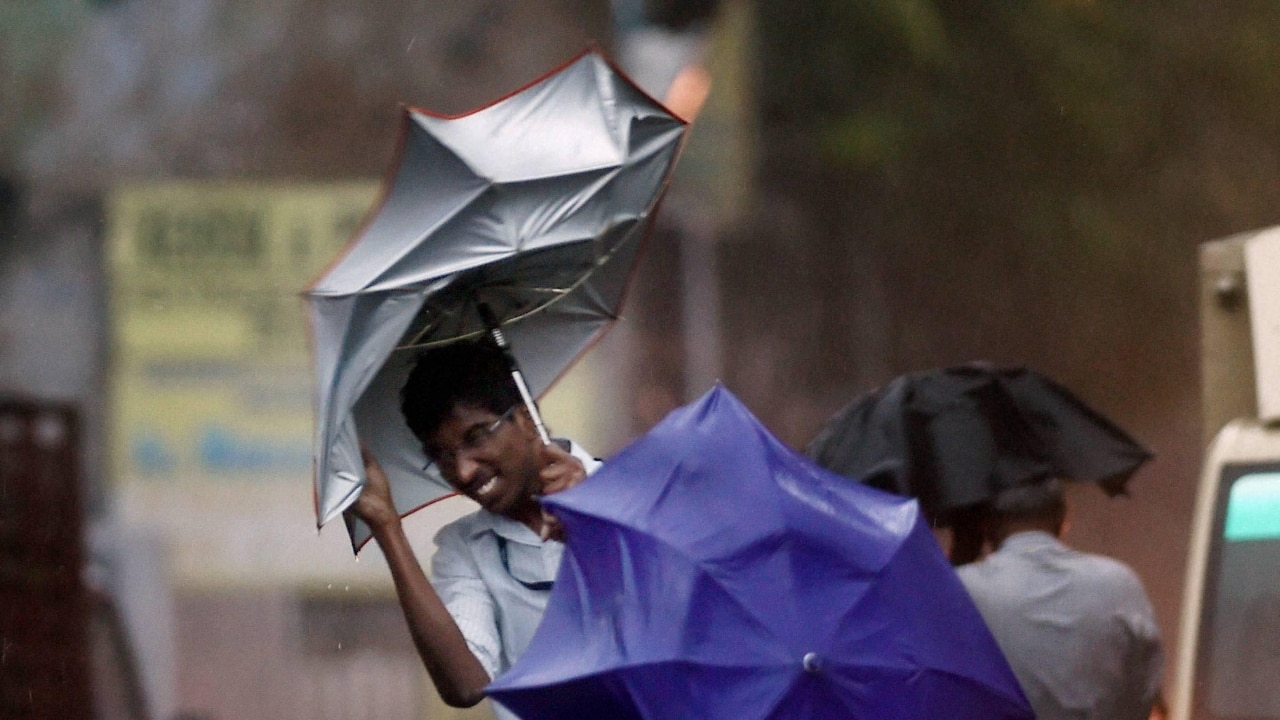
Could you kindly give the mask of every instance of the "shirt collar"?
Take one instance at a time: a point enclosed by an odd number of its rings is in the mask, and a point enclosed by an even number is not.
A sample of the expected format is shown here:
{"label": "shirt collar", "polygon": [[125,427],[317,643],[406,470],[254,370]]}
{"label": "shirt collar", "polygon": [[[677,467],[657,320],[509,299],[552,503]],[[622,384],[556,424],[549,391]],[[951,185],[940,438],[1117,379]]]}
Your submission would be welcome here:
{"label": "shirt collar", "polygon": [[1033,550],[1041,548],[1062,546],[1060,540],[1050,533],[1038,530],[1030,530],[1013,534],[1006,538],[1001,545],[1000,550],[1010,549],[1025,550]]}
{"label": "shirt collar", "polygon": [[531,545],[540,544],[541,540],[537,534],[525,524],[481,508],[476,512],[476,521],[473,525],[470,537],[473,539],[487,533],[493,533],[509,540]]}

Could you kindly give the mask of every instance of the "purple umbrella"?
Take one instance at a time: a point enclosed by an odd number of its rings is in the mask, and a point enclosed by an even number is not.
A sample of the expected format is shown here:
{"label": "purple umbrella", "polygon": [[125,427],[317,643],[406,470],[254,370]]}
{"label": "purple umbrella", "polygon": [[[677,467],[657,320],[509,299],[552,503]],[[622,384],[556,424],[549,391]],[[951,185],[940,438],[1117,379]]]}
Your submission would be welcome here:
{"label": "purple umbrella", "polygon": [[546,500],[565,525],[569,542],[545,617],[525,655],[489,687],[490,695],[526,720],[550,718],[749,720],[832,718],[1013,720],[1034,717],[1015,678],[921,516],[917,502],[872,489],[823,470],[770,435],[728,390],[717,387],[696,404],[680,409],[609,462],[586,483]]}

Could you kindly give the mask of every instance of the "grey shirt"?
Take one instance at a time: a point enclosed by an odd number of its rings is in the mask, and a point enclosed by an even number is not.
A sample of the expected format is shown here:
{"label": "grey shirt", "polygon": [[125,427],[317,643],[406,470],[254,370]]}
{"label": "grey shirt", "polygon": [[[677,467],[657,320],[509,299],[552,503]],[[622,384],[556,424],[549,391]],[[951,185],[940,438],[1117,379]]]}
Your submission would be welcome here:
{"label": "grey shirt", "polygon": [[982,561],[956,569],[1011,666],[1039,720],[1145,720],[1160,689],[1162,666],[1161,643],[1150,602],[1137,575],[1127,566],[1115,560],[1070,549],[1046,532],[1022,532],[1007,538],[998,551]]}

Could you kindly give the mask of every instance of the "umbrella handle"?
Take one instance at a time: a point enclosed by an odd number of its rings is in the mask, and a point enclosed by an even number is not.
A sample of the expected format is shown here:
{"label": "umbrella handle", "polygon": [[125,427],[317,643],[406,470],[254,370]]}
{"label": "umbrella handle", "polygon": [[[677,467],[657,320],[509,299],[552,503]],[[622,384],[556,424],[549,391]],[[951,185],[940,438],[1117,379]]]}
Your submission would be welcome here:
{"label": "umbrella handle", "polygon": [[544,445],[548,445],[552,442],[539,411],[534,401],[521,371],[513,363],[512,377],[537,430],[539,437]]}
{"label": "umbrella handle", "polygon": [[490,307],[485,303],[478,303],[478,311],[494,344],[500,349],[506,358],[511,370],[512,379],[534,424],[540,439],[544,445],[549,445],[551,440],[543,420],[534,400],[524,377],[496,318]]}

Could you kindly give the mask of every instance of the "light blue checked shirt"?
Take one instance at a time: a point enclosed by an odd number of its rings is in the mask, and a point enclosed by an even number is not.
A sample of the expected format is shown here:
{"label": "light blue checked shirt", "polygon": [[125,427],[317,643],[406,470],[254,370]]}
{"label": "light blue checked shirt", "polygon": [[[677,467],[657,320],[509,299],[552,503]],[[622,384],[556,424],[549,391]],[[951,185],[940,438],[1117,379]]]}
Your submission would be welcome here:
{"label": "light blue checked shirt", "polygon": [[[432,558],[432,584],[460,629],[470,649],[492,678],[507,670],[525,651],[543,615],[550,591],[528,587],[555,580],[565,545],[556,541],[542,541],[537,534],[524,524],[482,509],[444,526],[435,536],[436,550]],[[570,446],[570,453],[583,463],[589,476],[602,464],[575,443]],[[494,708],[499,720],[516,719],[513,715],[495,703]]]}

